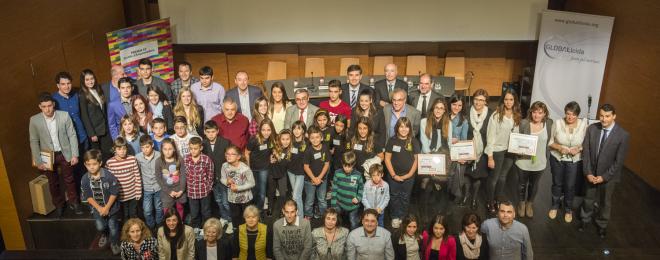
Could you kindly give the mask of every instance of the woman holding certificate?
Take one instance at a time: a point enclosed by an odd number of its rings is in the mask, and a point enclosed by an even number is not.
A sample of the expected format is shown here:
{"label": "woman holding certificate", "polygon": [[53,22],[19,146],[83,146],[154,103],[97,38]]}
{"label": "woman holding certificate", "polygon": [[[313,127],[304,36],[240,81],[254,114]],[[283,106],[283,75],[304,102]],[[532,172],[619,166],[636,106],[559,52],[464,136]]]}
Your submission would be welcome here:
{"label": "woman holding certificate", "polygon": [[393,228],[399,228],[401,222],[401,218],[406,215],[410,201],[410,197],[414,181],[414,177],[417,170],[418,158],[417,156],[420,151],[420,144],[414,137],[414,133],[412,130],[412,122],[406,117],[400,117],[394,127],[396,135],[389,139],[385,151],[385,165],[390,175],[389,182],[391,198],[390,201],[390,208]]}
{"label": "woman holding certificate", "polygon": [[488,92],[483,89],[479,89],[474,92],[472,97],[473,103],[472,107],[470,109],[468,119],[469,127],[467,139],[473,141],[476,161],[470,166],[470,170],[466,171],[465,186],[465,194],[472,194],[471,206],[472,210],[476,210],[477,204],[477,195],[481,185],[481,181],[488,176],[488,156],[482,152],[484,152],[484,148],[487,144],[487,131],[490,117],[492,116],[493,110],[489,109],[487,105],[489,97]]}
{"label": "woman holding certificate", "polygon": [[487,189],[487,197],[488,201],[487,208],[491,214],[495,213],[498,205],[496,199],[502,201],[504,194],[504,187],[507,176],[515,160],[515,155],[507,153],[510,133],[519,126],[521,119],[520,105],[516,94],[510,90],[503,91],[503,93],[497,108],[489,120],[487,131],[487,144],[483,152],[488,156],[488,166],[491,170],[489,177]]}
{"label": "woman holding certificate", "polygon": [[[450,113],[449,117],[451,121],[451,145],[457,144],[458,142],[467,140],[469,125],[465,116],[463,113],[463,100],[462,96],[452,95],[449,101]],[[467,202],[467,193],[462,193],[463,184],[465,179],[464,175],[468,161],[466,160],[459,160],[452,163],[451,169],[454,171],[453,179],[451,182],[450,190],[456,199],[455,201],[457,205],[464,206]],[[470,190],[466,190],[466,192]]]}
{"label": "woman holding certificate", "polygon": [[[428,116],[420,121],[420,138],[422,146],[420,151],[424,154],[442,153],[449,157],[449,147],[452,134],[452,126],[446,110],[446,106],[442,98],[438,98],[433,101],[431,106],[429,107]],[[441,182],[443,179],[436,175],[420,175],[420,185],[422,192],[421,197],[421,201],[428,203],[431,202],[430,197],[434,186],[436,190],[440,189]],[[427,209],[430,207],[422,207]],[[441,177],[447,177],[445,175]]]}
{"label": "woman holding certificate", "polygon": [[553,178],[552,191],[552,205],[548,215],[551,219],[555,219],[561,203],[562,194],[565,214],[563,219],[568,223],[572,222],[572,205],[576,188],[576,182],[577,178],[582,178],[579,173],[582,166],[582,159],[581,155],[583,142],[588,124],[586,119],[579,119],[580,107],[578,103],[574,101],[569,103],[565,107],[565,116],[562,120],[558,120],[552,129],[552,133],[550,141],[551,152],[550,163]]}
{"label": "woman holding certificate", "polygon": [[519,129],[521,134],[537,136],[537,143],[536,154],[532,156],[524,155],[519,157],[515,163],[519,170],[518,182],[519,184],[519,204],[517,210],[518,216],[523,217],[533,217],[533,202],[538,190],[538,184],[543,172],[549,170],[549,165],[548,140],[550,139],[553,124],[553,120],[548,118],[548,110],[546,105],[540,101],[536,101],[530,107],[527,118],[521,121]]}

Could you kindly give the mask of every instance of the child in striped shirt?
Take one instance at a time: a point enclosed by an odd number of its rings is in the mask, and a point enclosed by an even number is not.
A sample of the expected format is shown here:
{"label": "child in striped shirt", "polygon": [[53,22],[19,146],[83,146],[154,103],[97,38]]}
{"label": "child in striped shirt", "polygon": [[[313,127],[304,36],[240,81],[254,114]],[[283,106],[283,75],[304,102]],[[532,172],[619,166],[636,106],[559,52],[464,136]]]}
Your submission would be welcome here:
{"label": "child in striped shirt", "polygon": [[332,207],[339,211],[341,216],[344,217],[348,216],[350,222],[351,230],[356,228],[360,225],[359,208],[363,193],[363,182],[361,174],[353,168],[356,160],[355,152],[349,151],[343,154],[342,161],[342,169],[337,170],[333,178],[333,184],[331,204]]}
{"label": "child in striped shirt", "polygon": [[142,182],[137,159],[133,156],[128,154],[128,145],[125,139],[121,136],[116,138],[113,145],[114,156],[107,161],[106,167],[109,172],[116,177],[119,183],[119,200],[123,206],[123,213],[124,219],[134,218],[138,217],[137,214],[138,202],[142,195]]}

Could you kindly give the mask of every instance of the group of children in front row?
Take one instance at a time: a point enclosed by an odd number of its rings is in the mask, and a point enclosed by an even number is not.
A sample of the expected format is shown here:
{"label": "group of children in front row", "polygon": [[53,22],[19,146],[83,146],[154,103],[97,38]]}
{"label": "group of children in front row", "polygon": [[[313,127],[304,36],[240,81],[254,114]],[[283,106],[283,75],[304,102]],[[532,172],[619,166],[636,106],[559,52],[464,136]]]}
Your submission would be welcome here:
{"label": "group of children in front row", "polygon": [[[218,203],[221,220],[227,224],[227,233],[232,233],[234,228],[243,222],[242,213],[247,206],[254,203],[263,209],[266,198],[270,209],[280,208],[288,193],[287,183],[291,188],[291,195],[298,205],[304,205],[298,214],[307,218],[320,217],[327,207],[327,200],[331,200],[331,206],[349,219],[352,228],[358,227],[360,203],[379,212],[379,224],[383,227],[383,213],[390,200],[389,186],[383,179],[384,170],[382,164],[374,164],[365,171],[365,177],[361,174],[362,163],[369,158],[382,155],[382,147],[375,143],[369,120],[358,120],[356,135],[349,139],[345,133],[346,119],[339,115],[333,127],[313,125],[307,129],[302,121],[295,122],[290,129],[284,129],[278,135],[269,119],[262,120],[259,124],[257,134],[251,138],[244,152],[219,135],[218,125],[212,120],[204,124],[205,139],[187,132],[187,120],[178,116],[174,121],[175,135],[164,136],[165,123],[154,119],[151,128],[155,132],[151,135],[139,135],[132,120],[122,120],[121,136],[116,138],[113,145],[114,156],[107,160],[104,169],[101,151],[94,149],[87,151],[84,156],[84,164],[89,172],[82,178],[82,199],[90,205],[99,233],[109,231],[113,253],[119,253],[119,220],[138,217],[138,204],[141,199],[146,225],[153,230],[162,220],[168,208],[175,209],[183,220],[184,204],[188,206],[191,226],[199,230],[203,220],[211,218],[211,201]],[[409,120],[395,126],[403,136],[395,136],[402,144],[394,144],[395,153],[408,152],[414,156],[410,139],[411,129]],[[400,198],[398,208],[404,212],[408,202]],[[326,198],[328,180],[332,180],[331,198]],[[394,167],[397,171],[401,163],[390,163]],[[303,202],[303,189],[306,197]]]}

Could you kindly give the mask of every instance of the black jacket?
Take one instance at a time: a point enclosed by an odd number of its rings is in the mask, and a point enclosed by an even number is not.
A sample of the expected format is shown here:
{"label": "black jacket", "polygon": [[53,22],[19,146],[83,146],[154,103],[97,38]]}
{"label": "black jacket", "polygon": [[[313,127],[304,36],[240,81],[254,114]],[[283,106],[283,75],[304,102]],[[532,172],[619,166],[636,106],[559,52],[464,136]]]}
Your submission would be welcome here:
{"label": "black jacket", "polygon": [[[233,255],[233,247],[232,242],[234,240],[226,236],[228,235],[223,235],[217,243],[216,245],[217,253],[217,260],[231,260]],[[206,260],[207,256],[206,241],[204,240],[199,240],[195,242],[195,260]]]}

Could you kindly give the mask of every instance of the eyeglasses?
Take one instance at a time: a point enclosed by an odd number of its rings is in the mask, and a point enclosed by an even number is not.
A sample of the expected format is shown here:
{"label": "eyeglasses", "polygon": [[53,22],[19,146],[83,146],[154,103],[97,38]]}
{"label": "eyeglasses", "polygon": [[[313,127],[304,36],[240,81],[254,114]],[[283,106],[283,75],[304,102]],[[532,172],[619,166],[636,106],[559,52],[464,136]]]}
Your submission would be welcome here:
{"label": "eyeglasses", "polygon": [[486,99],[478,98],[474,98],[474,101],[485,102],[486,102]]}
{"label": "eyeglasses", "polygon": [[225,153],[225,156],[236,156],[239,154],[235,153]]}

